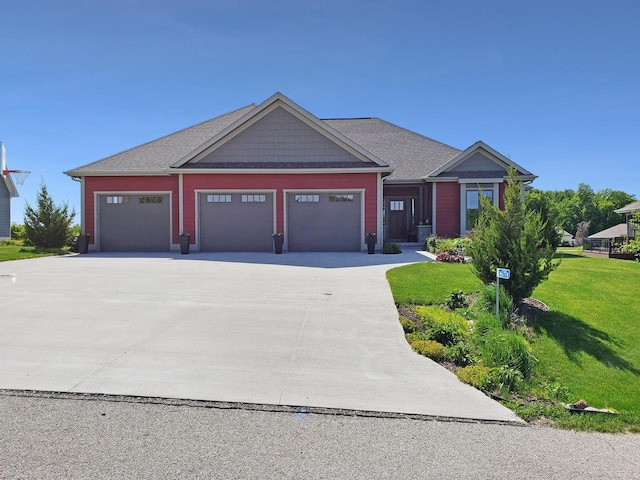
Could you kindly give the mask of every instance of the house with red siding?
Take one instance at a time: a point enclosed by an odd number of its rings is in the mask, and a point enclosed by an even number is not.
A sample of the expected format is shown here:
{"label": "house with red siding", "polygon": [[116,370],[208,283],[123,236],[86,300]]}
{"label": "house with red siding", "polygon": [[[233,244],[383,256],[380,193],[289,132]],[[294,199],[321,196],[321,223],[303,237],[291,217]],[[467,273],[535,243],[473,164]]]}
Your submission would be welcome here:
{"label": "house with red siding", "polygon": [[472,228],[479,211],[478,195],[484,194],[500,205],[508,168],[515,167],[521,180],[528,183],[537,177],[480,141],[462,151],[377,118],[320,119],[278,92],[259,105],[253,104],[64,173],[81,182],[81,220],[83,232],[89,235],[90,251],[177,251],[181,234],[190,234],[191,251],[273,251],[272,234],[283,233],[285,251],[363,251],[367,234],[375,232],[379,247],[383,241],[417,241],[418,230],[448,237],[463,235]]}

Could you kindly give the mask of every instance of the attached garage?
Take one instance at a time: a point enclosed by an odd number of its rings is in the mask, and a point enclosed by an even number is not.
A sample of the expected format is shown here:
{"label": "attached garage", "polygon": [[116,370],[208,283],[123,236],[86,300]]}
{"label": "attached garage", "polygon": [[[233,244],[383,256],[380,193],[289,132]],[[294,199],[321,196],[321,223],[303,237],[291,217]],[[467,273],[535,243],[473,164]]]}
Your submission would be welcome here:
{"label": "attached garage", "polygon": [[171,240],[171,203],[169,194],[147,193],[115,193],[97,195],[99,235],[99,250],[106,252],[129,251],[133,252],[164,251],[169,251]]}
{"label": "attached garage", "polygon": [[274,203],[274,193],[249,191],[245,192],[214,191],[214,192],[198,192],[200,251],[222,251],[269,252],[273,250],[273,244],[272,235],[275,230]]}
{"label": "attached garage", "polygon": [[360,251],[363,242],[362,221],[362,193],[357,191],[351,192],[325,192],[311,191],[309,192],[288,192],[286,204],[287,208],[287,242],[289,251]]}

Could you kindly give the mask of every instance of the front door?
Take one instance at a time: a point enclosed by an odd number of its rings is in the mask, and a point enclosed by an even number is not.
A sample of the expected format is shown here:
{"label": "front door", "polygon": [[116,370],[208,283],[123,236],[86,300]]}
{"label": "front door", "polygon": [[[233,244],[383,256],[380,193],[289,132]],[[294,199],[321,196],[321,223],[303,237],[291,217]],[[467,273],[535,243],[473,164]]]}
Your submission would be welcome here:
{"label": "front door", "polygon": [[409,223],[408,214],[409,202],[407,198],[389,198],[387,201],[386,210],[388,234],[388,240],[395,241],[408,241]]}

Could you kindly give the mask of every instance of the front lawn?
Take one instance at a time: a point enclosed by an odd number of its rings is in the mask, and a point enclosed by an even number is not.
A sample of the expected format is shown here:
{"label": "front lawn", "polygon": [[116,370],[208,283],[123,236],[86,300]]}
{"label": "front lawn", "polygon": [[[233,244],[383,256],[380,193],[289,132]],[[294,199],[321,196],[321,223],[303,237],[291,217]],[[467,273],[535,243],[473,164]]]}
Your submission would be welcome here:
{"label": "front lawn", "polygon": [[[533,296],[548,305],[550,312],[540,312],[531,326],[534,336],[531,340],[534,355],[538,360],[534,379],[525,386],[526,390],[506,404],[525,418],[552,417],[560,426],[591,430],[618,431],[640,431],[640,315],[640,262],[584,257],[574,252],[563,252],[562,264],[534,292]],[[479,283],[468,265],[439,263],[422,263],[390,270],[387,275],[396,302],[401,305],[442,303],[455,291],[472,292],[479,289]],[[591,407],[615,409],[625,415],[605,417],[601,415],[569,415],[561,408],[549,406],[548,402],[537,404],[524,404],[517,400],[558,389],[566,393],[567,400],[573,402],[583,398]]]}
{"label": "front lawn", "polygon": [[27,247],[20,245],[0,245],[0,262],[14,260],[33,258],[46,256],[61,255],[68,253],[68,250],[63,249],[49,250],[37,250],[33,247]]}

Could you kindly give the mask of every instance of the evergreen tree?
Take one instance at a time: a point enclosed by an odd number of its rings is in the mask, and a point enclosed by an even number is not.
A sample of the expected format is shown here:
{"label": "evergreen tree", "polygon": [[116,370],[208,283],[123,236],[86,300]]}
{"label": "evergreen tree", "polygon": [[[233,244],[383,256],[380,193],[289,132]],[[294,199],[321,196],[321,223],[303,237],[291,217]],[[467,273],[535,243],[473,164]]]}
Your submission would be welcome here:
{"label": "evergreen tree", "polygon": [[42,183],[41,188],[37,195],[37,209],[34,209],[27,203],[25,210],[24,225],[26,239],[33,245],[38,248],[60,248],[65,245],[67,238],[67,231],[75,215],[75,211],[69,211],[68,203],[60,206],[56,207],[47,190],[46,185]]}
{"label": "evergreen tree", "polygon": [[504,199],[504,211],[494,206],[490,200],[481,195],[481,214],[476,226],[472,245],[467,249],[473,261],[472,268],[474,272],[483,283],[488,284],[496,281],[496,268],[507,268],[511,270],[511,278],[501,283],[516,304],[530,295],[538,284],[548,278],[549,273],[557,267],[557,263],[552,262],[555,248],[544,235],[547,223],[538,210],[526,210],[521,196],[522,184],[517,178],[517,171],[512,168],[509,172]]}

